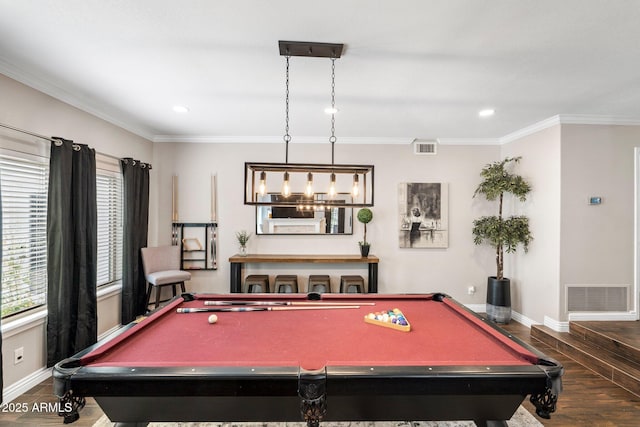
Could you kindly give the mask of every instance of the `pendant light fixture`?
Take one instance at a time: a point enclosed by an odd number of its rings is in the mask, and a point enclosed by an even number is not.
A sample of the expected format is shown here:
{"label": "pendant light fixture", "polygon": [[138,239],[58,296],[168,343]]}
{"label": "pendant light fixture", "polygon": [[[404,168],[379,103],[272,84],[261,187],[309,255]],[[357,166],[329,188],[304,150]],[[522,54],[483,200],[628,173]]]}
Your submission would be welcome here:
{"label": "pendant light fixture", "polygon": [[307,184],[305,190],[305,194],[307,197],[311,197],[314,195],[313,184],[313,176],[311,172],[310,171],[307,175]]}
{"label": "pendant light fixture", "polygon": [[260,174],[259,190],[259,194],[260,196],[264,196],[266,193],[266,172],[264,171],[263,170]]}
{"label": "pendant light fixture", "polygon": [[[335,143],[337,139],[335,135],[335,112],[336,114],[335,101],[335,56],[332,56],[331,59],[332,63],[331,86],[331,106],[330,110],[331,116],[331,136],[329,137],[329,141],[331,145],[331,164],[334,165],[335,163]],[[336,176],[334,172],[332,172],[330,178],[330,184],[328,192],[329,198],[331,200],[335,199],[337,194],[336,181]]]}
{"label": "pendant light fixture", "polygon": [[[308,209],[322,209],[328,207],[358,207],[373,206],[374,180],[374,165],[335,164],[335,144],[337,140],[335,132],[335,115],[337,111],[335,104],[335,61],[342,56],[344,44],[279,41],[280,56],[285,56],[286,61],[285,94],[285,133],[283,139],[285,143],[285,163],[269,163],[249,162],[245,163],[245,204],[260,206],[304,206]],[[301,163],[288,163],[289,142],[293,141],[289,131],[289,66],[291,56],[303,57],[329,58],[331,62],[331,107],[325,110],[331,117],[331,132],[329,141],[331,148],[331,164]],[[267,184],[272,183],[271,190]]]}
{"label": "pendant light fixture", "polygon": [[[288,162],[288,154],[289,142],[291,141],[291,137],[289,133],[289,64],[290,56],[288,53],[286,56],[286,86],[285,109],[286,112],[285,117],[285,134],[283,138],[285,143],[285,164],[289,163]],[[289,174],[286,170],[284,173],[282,189],[281,194],[284,198],[288,198],[291,194],[289,179]]]}

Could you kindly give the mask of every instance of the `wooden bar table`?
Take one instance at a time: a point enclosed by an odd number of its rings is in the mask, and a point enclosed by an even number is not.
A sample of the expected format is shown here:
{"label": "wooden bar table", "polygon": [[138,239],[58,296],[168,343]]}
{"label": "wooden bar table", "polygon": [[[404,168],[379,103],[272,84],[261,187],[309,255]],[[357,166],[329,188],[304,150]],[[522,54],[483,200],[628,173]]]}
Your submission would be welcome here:
{"label": "wooden bar table", "polygon": [[324,264],[368,264],[368,293],[378,293],[378,268],[379,258],[373,255],[366,257],[362,257],[359,255],[300,255],[278,254],[250,254],[243,256],[236,254],[228,259],[231,265],[230,276],[230,292],[235,293],[240,293],[242,289],[242,283],[243,271],[245,264],[256,263],[301,263]]}

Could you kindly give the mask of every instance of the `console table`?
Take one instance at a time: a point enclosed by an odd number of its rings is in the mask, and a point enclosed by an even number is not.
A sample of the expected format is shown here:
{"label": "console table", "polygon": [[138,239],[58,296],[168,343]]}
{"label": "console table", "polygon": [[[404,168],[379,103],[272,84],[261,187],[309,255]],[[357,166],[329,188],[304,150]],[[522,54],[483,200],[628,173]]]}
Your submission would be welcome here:
{"label": "console table", "polygon": [[368,293],[378,293],[378,268],[379,258],[373,255],[366,257],[362,257],[358,255],[305,255],[269,254],[265,255],[249,254],[246,256],[234,255],[228,259],[231,265],[230,278],[230,292],[235,293],[240,293],[242,289],[242,284],[243,270],[245,264],[254,263],[311,263],[316,264],[320,263],[327,264],[368,264]]}

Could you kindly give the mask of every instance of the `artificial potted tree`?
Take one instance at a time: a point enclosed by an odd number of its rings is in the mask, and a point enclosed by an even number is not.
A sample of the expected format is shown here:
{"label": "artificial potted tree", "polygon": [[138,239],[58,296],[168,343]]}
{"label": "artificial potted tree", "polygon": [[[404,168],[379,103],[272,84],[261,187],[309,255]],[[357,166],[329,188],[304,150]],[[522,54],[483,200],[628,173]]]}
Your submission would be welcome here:
{"label": "artificial potted tree", "polygon": [[364,225],[364,230],[363,241],[360,241],[359,243],[361,255],[363,257],[368,257],[369,252],[370,248],[370,244],[367,240],[366,236],[367,230],[367,224],[372,220],[373,216],[372,211],[368,208],[363,208],[358,211],[357,216],[358,221]]}
{"label": "artificial potted tree", "polygon": [[510,194],[524,202],[531,189],[530,185],[522,176],[515,174],[508,170],[510,166],[519,162],[522,157],[513,157],[492,163],[484,167],[481,172],[482,181],[474,192],[474,197],[481,194],[489,201],[498,201],[498,214],[493,216],[483,216],[473,222],[473,235],[475,244],[487,243],[496,250],[496,275],[488,277],[487,292],[487,315],[489,320],[499,323],[509,323],[511,318],[510,279],[504,277],[504,253],[514,253],[520,244],[527,253],[529,244],[533,239],[530,231],[528,218],[524,216],[517,216],[503,217],[503,199],[506,194]]}

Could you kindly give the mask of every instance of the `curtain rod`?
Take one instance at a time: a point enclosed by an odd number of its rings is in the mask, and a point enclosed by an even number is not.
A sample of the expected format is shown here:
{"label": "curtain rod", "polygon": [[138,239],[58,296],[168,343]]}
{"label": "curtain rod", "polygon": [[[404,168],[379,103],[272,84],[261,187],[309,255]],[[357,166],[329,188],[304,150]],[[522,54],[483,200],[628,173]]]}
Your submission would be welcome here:
{"label": "curtain rod", "polygon": [[[0,127],[6,128],[11,130],[32,136],[45,140],[56,143],[58,140],[35,133],[14,127],[6,124],[0,123]],[[121,158],[119,157],[104,153],[96,152],[97,154],[117,160],[121,160]]]}

